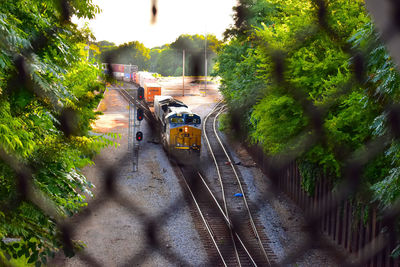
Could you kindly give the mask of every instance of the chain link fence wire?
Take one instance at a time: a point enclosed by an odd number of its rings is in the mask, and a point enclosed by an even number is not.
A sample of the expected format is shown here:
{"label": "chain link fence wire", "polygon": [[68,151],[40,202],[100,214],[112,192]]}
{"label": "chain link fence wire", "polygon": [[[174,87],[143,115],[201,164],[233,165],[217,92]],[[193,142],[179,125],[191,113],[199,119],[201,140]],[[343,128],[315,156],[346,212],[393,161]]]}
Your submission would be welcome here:
{"label": "chain link fence wire", "polygon": [[[318,143],[324,143],[326,136],[323,127],[323,122],[330,104],[317,108],[304,92],[288,81],[285,76],[287,65],[285,53],[270,48],[267,43],[263,46],[274,61],[274,82],[285,89],[301,106],[310,123],[306,130],[312,134],[301,133],[298,137],[304,140],[303,145],[295,151],[288,151],[273,157],[267,157],[256,148],[248,148],[271,180],[275,182],[276,188],[283,189],[301,203],[307,212],[308,232],[309,237],[299,249],[291,252],[278,265],[294,263],[309,250],[318,247],[324,247],[331,251],[340,266],[398,266],[398,260],[388,258],[388,248],[393,248],[398,242],[396,224],[400,211],[400,203],[393,205],[381,215],[378,232],[372,233],[369,239],[359,244],[357,262],[349,261],[336,251],[334,246],[321,237],[321,232],[314,229],[327,232],[336,227],[330,225],[336,215],[348,209],[342,205],[347,205],[349,197],[355,195],[359,190],[362,173],[366,164],[383,152],[385,148],[400,136],[400,109],[397,103],[387,103],[386,107],[391,127],[391,131],[369,142],[363,151],[355,151],[342,161],[346,162],[343,170],[344,176],[343,181],[332,194],[330,185],[320,185],[324,192],[328,193],[319,195],[316,202],[306,201],[300,190],[300,181],[289,190],[287,185],[300,178],[293,162],[308,149]],[[145,248],[126,260],[124,266],[140,265],[155,252],[172,264],[179,265],[191,265],[185,259],[164,247],[158,237],[159,230],[172,214],[176,213],[186,205],[185,199],[179,198],[160,214],[154,217],[150,216],[138,205],[117,191],[116,184],[119,178],[122,162],[130,160],[128,152],[120,162],[121,166],[110,165],[105,157],[100,159],[98,166],[103,174],[101,190],[95,199],[77,215],[67,219],[60,218],[52,201],[46,198],[33,183],[32,173],[36,172],[27,164],[18,161],[14,156],[7,153],[4,149],[0,149],[0,159],[13,169],[18,190],[17,199],[9,203],[2,203],[0,211],[5,212],[16,209],[23,201],[30,201],[34,203],[56,222],[63,249],[66,255],[76,254],[82,261],[91,266],[101,266],[100,261],[83,250],[76,251],[75,242],[77,225],[81,224],[88,219],[90,214],[100,209],[108,202],[115,202],[142,222],[147,242]],[[314,0],[316,25],[309,25],[307,33],[313,35],[324,31],[335,44],[352,58],[353,77],[341,86],[338,95],[345,94],[355,85],[362,86],[366,78],[366,65],[368,56],[352,47],[346,40],[342,40],[328,22],[327,11],[328,1]],[[40,97],[54,99],[42,88],[31,80],[29,60],[32,53],[37,53],[52,42],[55,35],[60,29],[56,27],[52,27],[33,40],[31,46],[26,48],[16,55],[14,60],[15,72],[10,78],[6,92],[10,92],[16,88],[26,88]],[[376,22],[381,29],[383,38],[388,44],[394,58],[399,62],[398,50],[390,48],[399,36],[399,16],[400,4],[395,1],[384,1],[384,11],[380,10],[381,1],[367,1],[373,15],[378,8]],[[76,115],[73,110],[63,109],[55,101],[51,104],[61,111],[60,126],[66,137],[77,134],[74,128],[76,124]],[[62,25],[70,21],[70,2],[66,0],[59,0],[61,11],[60,21]],[[156,23],[158,11],[156,0],[152,0],[152,23]],[[201,73],[201,59],[194,59],[194,69]],[[307,40],[299,34],[295,45],[300,45]],[[264,197],[264,201],[273,199],[273,192]],[[206,264],[215,265],[219,260],[214,258]],[[244,21],[247,12],[238,12]],[[255,203],[256,208],[261,209],[264,203]],[[6,266],[11,264],[0,259],[0,264]],[[196,187],[197,178],[192,177],[191,182]],[[317,202],[318,208],[305,206],[309,205],[315,206]],[[282,185],[286,178],[288,184]],[[110,58],[106,63],[112,63]],[[112,68],[107,72],[112,74]],[[346,240],[341,239],[343,245]]]}

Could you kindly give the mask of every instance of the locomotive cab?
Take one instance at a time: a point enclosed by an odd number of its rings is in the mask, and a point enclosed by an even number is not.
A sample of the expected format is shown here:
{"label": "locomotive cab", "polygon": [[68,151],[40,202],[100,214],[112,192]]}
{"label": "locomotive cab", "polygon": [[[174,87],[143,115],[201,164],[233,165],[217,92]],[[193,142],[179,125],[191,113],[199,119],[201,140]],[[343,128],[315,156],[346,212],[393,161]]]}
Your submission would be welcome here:
{"label": "locomotive cab", "polygon": [[201,147],[201,120],[199,116],[195,114],[191,113],[174,113],[167,118],[169,123],[167,129],[169,133],[169,142],[170,146],[174,149],[181,150],[190,150],[199,152]]}
{"label": "locomotive cab", "polygon": [[154,109],[157,120],[161,123],[161,135],[164,148],[170,153],[191,153],[193,152],[199,154],[201,147],[201,120],[199,116],[195,114],[182,102],[169,96],[155,96],[154,103]]}

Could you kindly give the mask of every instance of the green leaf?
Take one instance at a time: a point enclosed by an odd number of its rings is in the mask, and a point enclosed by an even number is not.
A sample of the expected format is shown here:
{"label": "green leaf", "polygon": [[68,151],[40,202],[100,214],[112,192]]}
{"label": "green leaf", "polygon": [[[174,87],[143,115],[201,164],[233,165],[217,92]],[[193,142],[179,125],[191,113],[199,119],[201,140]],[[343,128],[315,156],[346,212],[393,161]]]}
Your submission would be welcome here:
{"label": "green leaf", "polygon": [[24,249],[20,249],[17,254],[19,256],[17,257],[22,257],[22,255],[24,255],[26,251]]}
{"label": "green leaf", "polygon": [[27,262],[29,263],[33,263],[37,261],[38,257],[38,253],[36,250],[29,258]]}

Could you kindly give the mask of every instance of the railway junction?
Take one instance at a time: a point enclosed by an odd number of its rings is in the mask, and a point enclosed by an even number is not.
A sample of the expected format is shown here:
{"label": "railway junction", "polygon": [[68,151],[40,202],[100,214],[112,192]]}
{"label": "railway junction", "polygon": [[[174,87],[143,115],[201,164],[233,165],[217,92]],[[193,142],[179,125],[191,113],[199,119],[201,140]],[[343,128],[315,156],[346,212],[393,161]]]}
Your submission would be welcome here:
{"label": "railway junction", "polygon": [[[169,91],[165,90],[163,94],[173,95],[189,106],[193,111],[201,116],[203,123],[203,145],[198,164],[183,166],[167,156],[160,143],[155,142],[147,119],[142,124],[143,140],[140,144],[137,172],[132,172],[131,156],[126,154],[128,145],[129,94],[134,95],[136,87],[128,83],[110,86],[98,108],[105,113],[96,121],[95,130],[100,133],[119,133],[118,147],[106,148],[95,160],[96,166],[87,167],[84,171],[92,183],[101,185],[101,166],[119,166],[117,193],[135,204],[140,209],[133,212],[117,203],[108,201],[98,211],[94,211],[85,223],[77,225],[76,238],[83,241],[87,246],[84,250],[101,266],[175,266],[179,265],[204,266],[269,266],[278,265],[283,258],[300,247],[307,236],[304,219],[299,209],[283,194],[273,195],[272,186],[241,145],[236,143],[218,130],[218,118],[225,110],[217,89],[210,90],[205,98],[193,91],[184,97],[174,88]],[[310,250],[296,261],[298,266],[337,266],[335,258],[322,248]],[[51,264],[59,266],[86,266],[87,262],[78,257],[69,259],[58,256]],[[145,235],[148,222],[155,223],[154,233],[158,249],[149,246],[149,237]],[[105,197],[97,194],[102,188],[94,188],[95,199]],[[130,256],[140,254],[142,250],[144,257],[131,259]],[[266,201],[265,194],[270,196]]]}

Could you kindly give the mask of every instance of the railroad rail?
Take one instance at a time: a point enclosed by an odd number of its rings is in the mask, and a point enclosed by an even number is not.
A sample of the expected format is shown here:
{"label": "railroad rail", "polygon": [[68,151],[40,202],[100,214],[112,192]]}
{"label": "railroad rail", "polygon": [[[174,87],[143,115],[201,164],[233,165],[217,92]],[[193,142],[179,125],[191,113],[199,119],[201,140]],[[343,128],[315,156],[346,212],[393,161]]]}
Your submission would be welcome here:
{"label": "railroad rail", "polygon": [[[206,229],[199,234],[205,241],[205,246],[211,260],[210,265],[231,266],[270,266],[277,262],[277,258],[269,247],[269,241],[265,234],[259,231],[261,225],[258,221],[253,219],[245,194],[246,190],[241,181],[240,177],[240,173],[234,170],[234,165],[219,136],[216,127],[216,122],[219,115],[223,112],[224,108],[222,104],[218,104],[207,116],[204,120],[203,125],[203,134],[219,175],[218,180],[221,182],[217,186],[211,182],[207,182],[195,165],[177,163],[173,163],[175,171],[180,179],[184,184],[199,215],[196,221],[201,221],[201,227]],[[240,205],[240,209],[245,208],[246,212],[237,212],[237,197],[233,203],[229,195],[237,191],[241,192],[243,205]],[[210,131],[214,134],[212,138],[210,135]],[[238,216],[242,223],[238,223]],[[229,178],[236,176],[235,180]],[[229,173],[230,167],[233,174]],[[213,116],[214,120],[208,120]],[[203,236],[207,234],[207,239]],[[208,179],[212,181],[216,179]]]}
{"label": "railroad rail", "polygon": [[[245,246],[244,242],[237,232],[234,231],[233,226],[214,194],[200,172],[191,166],[187,165],[181,165],[173,160],[173,166],[176,173],[187,189],[197,211],[208,236],[208,240],[210,244],[206,245],[212,264],[219,264],[225,266],[243,266],[242,261],[238,261],[240,256],[236,247],[236,241],[245,255],[250,261],[244,266],[257,266],[247,247]],[[214,246],[214,250],[210,248]]]}
{"label": "railroad rail", "polygon": [[[263,248],[268,246],[268,239],[265,237],[261,237],[257,229],[257,224],[253,219],[239,175],[223,144],[218,135],[216,128],[216,121],[219,115],[223,112],[224,107],[220,102],[205,118],[203,124],[203,134],[217,170],[219,183],[219,189],[214,185],[206,180],[197,168],[190,164],[184,164],[174,161],[177,159],[171,159],[175,172],[181,180],[194,204],[200,223],[205,229],[205,235],[204,239],[207,243],[205,246],[211,260],[210,264],[224,266],[270,266],[277,259],[270,249],[268,252]],[[136,101],[137,105],[144,109],[144,115],[150,126],[154,126],[156,122],[148,106],[141,103],[134,98],[134,92],[135,88],[129,89],[119,86],[118,90],[123,97],[129,102]],[[240,217],[243,223],[243,212],[237,212],[232,205],[231,199],[224,197],[230,195],[239,190],[243,196],[243,204],[240,209],[245,206],[247,213],[246,225],[235,223],[237,220],[232,218]],[[223,177],[229,177],[236,176],[235,180],[227,181]],[[226,168],[232,168],[233,175],[230,175]],[[211,117],[215,117],[213,121],[209,123]],[[222,150],[217,153],[216,149]],[[214,137],[210,137],[212,132]],[[231,186],[236,183],[236,187]],[[221,193],[220,196],[215,193]],[[229,161],[228,165],[224,164]]]}
{"label": "railroad rail", "polygon": [[[236,170],[235,165],[225,147],[218,133],[216,126],[218,117],[224,112],[225,107],[222,103],[218,103],[215,107],[206,117],[203,122],[203,135],[214,163],[218,175],[219,188],[214,187],[215,192],[220,195],[219,199],[224,207],[224,212],[234,230],[235,241],[234,247],[237,247],[238,261],[237,265],[250,265],[271,266],[276,259],[276,257],[268,246],[268,239],[265,234],[260,232],[261,226],[258,221],[255,221],[248,203],[244,185],[243,185],[240,173]],[[237,236],[242,236],[244,240],[237,239]],[[234,196],[239,193],[239,197]],[[212,182],[217,179],[211,179]],[[265,248],[269,248],[267,252]],[[237,241],[239,244],[235,245]]]}
{"label": "railroad rail", "polygon": [[135,98],[135,93],[133,92],[137,90],[137,88],[124,88],[123,86],[119,86],[116,88],[121,95],[122,95],[125,100],[131,103],[132,103],[136,102],[137,106],[143,109],[144,113],[144,116],[146,120],[151,121],[153,120],[153,116],[149,108],[146,104],[139,101]]}
{"label": "railroad rail", "polygon": [[[188,191],[196,209],[200,217],[200,219],[207,232],[211,245],[206,247],[210,248],[206,251],[210,254],[210,265],[214,265],[219,264],[223,266],[231,266],[229,258],[226,257],[226,253],[223,249],[220,243],[224,241],[216,230],[216,225],[224,227],[226,225],[221,217],[216,214],[216,209],[210,207],[213,207],[212,202],[209,196],[202,195],[205,189],[200,188],[196,186],[196,190],[192,190],[193,184],[194,179],[197,179],[196,174],[193,170],[188,170],[181,166],[179,168],[175,161],[175,164],[173,164],[175,171],[184,183]],[[211,246],[214,247],[216,250],[211,250]],[[223,231],[227,231],[226,227]]]}

